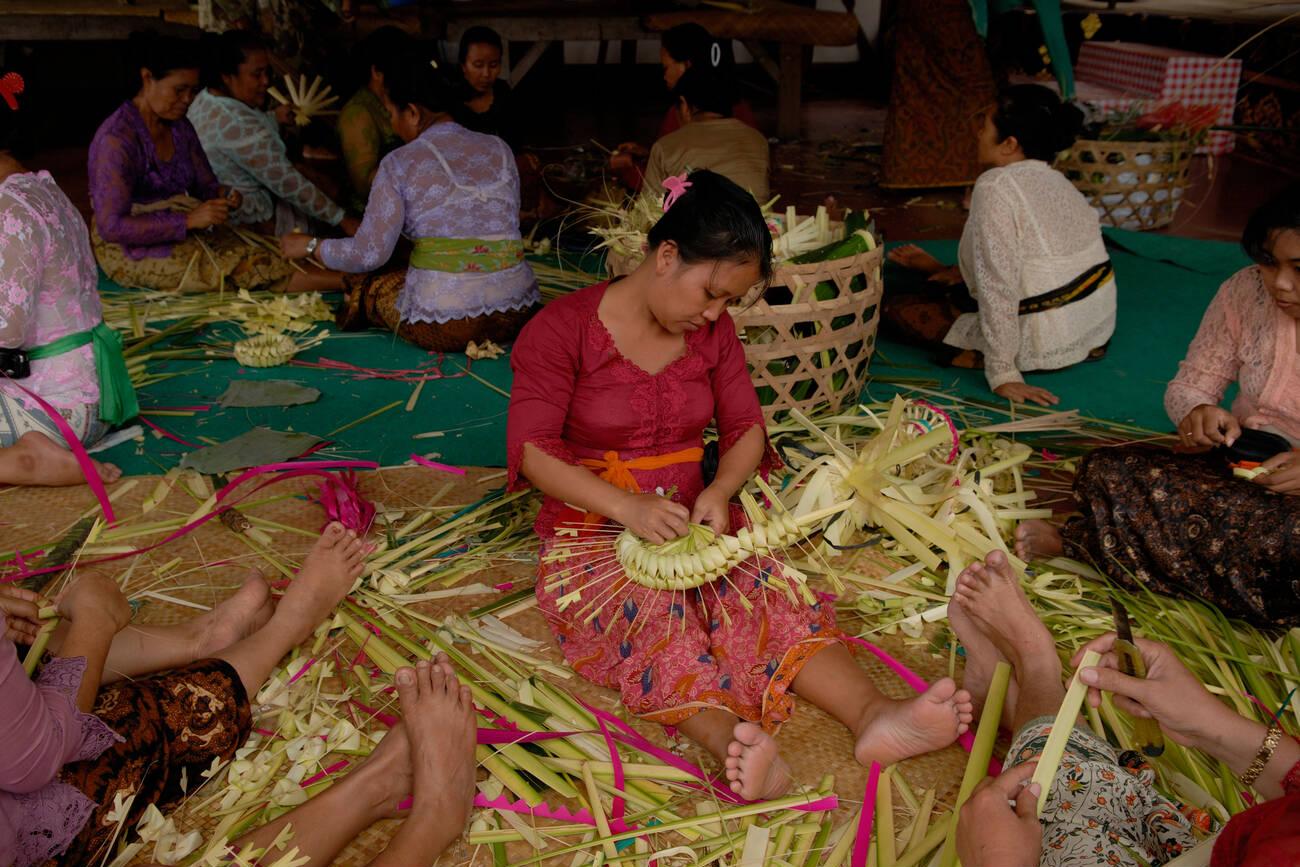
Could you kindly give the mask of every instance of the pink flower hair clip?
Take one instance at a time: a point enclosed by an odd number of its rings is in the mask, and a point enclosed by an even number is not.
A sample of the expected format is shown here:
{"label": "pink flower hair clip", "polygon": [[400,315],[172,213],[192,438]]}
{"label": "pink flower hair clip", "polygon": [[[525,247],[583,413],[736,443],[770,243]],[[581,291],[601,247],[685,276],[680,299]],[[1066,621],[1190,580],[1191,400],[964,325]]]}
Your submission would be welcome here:
{"label": "pink flower hair clip", "polygon": [[12,111],[18,111],[17,96],[25,90],[25,82],[21,75],[15,72],[10,72],[0,77],[0,95]]}
{"label": "pink flower hair clip", "polygon": [[664,198],[663,211],[667,212],[678,199],[693,185],[687,178],[687,173],[683,172],[680,176],[670,176],[663,181],[662,185],[667,191]]}

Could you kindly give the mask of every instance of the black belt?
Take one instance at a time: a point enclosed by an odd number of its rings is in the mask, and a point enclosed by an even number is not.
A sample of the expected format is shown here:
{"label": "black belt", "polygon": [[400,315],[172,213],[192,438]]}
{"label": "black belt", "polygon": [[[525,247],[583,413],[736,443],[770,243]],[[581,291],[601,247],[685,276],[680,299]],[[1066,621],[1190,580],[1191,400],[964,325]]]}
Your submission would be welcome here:
{"label": "black belt", "polygon": [[1113,276],[1113,267],[1109,259],[1088,269],[1066,285],[1035,296],[1024,299],[1019,302],[1019,315],[1026,315],[1060,308],[1088,297]]}

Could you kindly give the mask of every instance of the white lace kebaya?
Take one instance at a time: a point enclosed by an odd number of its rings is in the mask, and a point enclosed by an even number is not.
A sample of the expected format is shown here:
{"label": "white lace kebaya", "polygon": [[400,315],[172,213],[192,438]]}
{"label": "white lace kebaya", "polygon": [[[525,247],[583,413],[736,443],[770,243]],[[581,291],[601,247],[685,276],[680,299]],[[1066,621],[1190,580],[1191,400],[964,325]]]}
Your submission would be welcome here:
{"label": "white lace kebaya", "polygon": [[277,234],[284,234],[295,228],[303,228],[300,214],[331,226],[339,226],[345,215],[344,210],[297,170],[289,159],[274,115],[248,106],[238,99],[214,94],[206,88],[196,96],[188,111],[188,118],[195,129],[218,180],[224,185],[240,192],[243,198],[242,206],[231,215],[232,222],[239,224],[262,223],[275,218]]}
{"label": "white lace kebaya", "polygon": [[[451,121],[434,125],[382,160],[373,184],[362,224],[353,238],[322,240],[317,253],[328,269],[360,274],[382,267],[391,256],[399,238],[404,234],[411,239],[471,239],[485,241],[519,240],[519,177],[514,155],[501,138],[473,132]],[[529,308],[540,301],[535,276],[526,261],[501,270],[455,272],[409,267],[397,307],[403,322],[442,322]]]}
{"label": "white lace kebaya", "polygon": [[959,269],[980,311],[960,316],[945,338],[945,344],[983,352],[986,377],[992,390],[1006,383],[1023,382],[1022,371],[1059,369],[1085,360],[1093,349],[1103,346],[1113,334],[1116,320],[1117,289],[1112,277],[1089,295],[1059,307],[1021,315],[1019,302],[1068,285],[1089,269],[1108,260],[1096,213],[1064,175],[1040,160],[1025,160],[984,171],[975,184],[969,216],[959,246]]}

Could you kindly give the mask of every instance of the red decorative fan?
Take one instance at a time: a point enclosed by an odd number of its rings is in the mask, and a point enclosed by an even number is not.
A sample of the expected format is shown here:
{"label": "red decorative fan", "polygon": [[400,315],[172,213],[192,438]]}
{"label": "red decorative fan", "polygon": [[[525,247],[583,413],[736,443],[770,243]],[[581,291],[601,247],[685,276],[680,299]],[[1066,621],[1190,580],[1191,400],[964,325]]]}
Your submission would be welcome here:
{"label": "red decorative fan", "polygon": [[25,83],[21,75],[15,72],[10,72],[0,77],[0,94],[10,109],[14,111],[18,110],[17,96],[25,90]]}

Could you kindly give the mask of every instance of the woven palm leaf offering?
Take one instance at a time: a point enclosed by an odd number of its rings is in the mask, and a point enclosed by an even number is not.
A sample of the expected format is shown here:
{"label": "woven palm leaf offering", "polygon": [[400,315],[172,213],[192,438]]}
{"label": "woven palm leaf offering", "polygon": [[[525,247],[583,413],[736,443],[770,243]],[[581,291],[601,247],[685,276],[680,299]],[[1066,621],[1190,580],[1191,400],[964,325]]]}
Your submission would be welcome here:
{"label": "woven palm leaf offering", "polygon": [[339,113],[332,108],[338,102],[338,97],[332,94],[331,86],[325,84],[319,75],[309,84],[305,75],[299,75],[296,80],[292,75],[286,75],[283,79],[287,96],[275,87],[268,88],[268,94],[279,103],[293,107],[295,123],[301,127],[308,126],[315,118]]}

